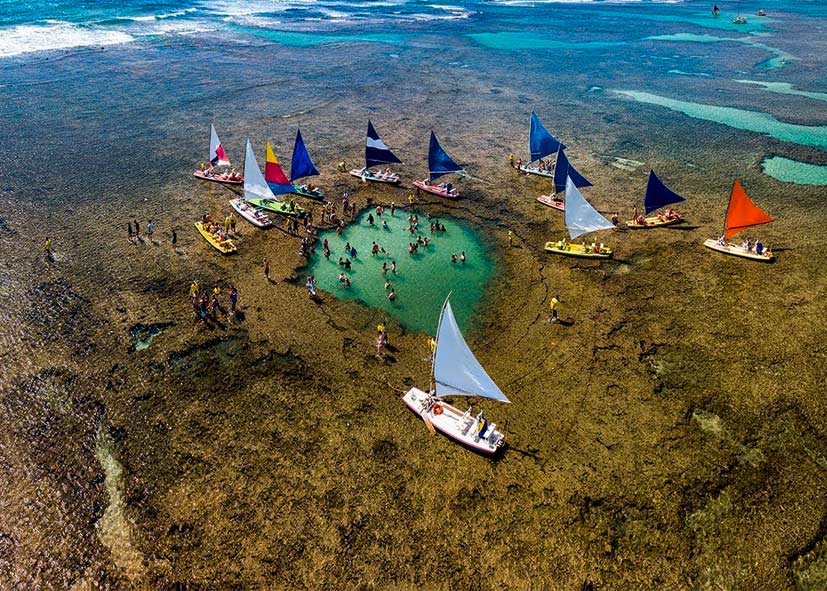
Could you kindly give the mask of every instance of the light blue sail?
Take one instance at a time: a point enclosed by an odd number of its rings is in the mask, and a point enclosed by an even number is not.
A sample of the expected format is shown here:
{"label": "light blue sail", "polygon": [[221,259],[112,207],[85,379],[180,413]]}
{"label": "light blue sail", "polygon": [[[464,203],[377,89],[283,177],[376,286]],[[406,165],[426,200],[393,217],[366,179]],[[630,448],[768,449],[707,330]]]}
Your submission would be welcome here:
{"label": "light blue sail", "polygon": [[435,348],[433,366],[433,374],[435,385],[435,392],[438,397],[451,395],[468,396],[477,396],[505,402],[510,402],[478,362],[465,341],[455,319],[449,301],[446,299],[441,313]]}
{"label": "light blue sail", "polygon": [[530,160],[532,162],[545,157],[558,151],[562,147],[566,147],[558,140],[544,127],[536,113],[532,111],[530,119],[530,133],[529,138]]}
{"label": "light blue sail", "polygon": [[430,137],[429,152],[429,173],[431,182],[444,175],[456,172],[460,172],[464,169],[452,159],[443,149],[437,139],[437,138],[432,130]]}
{"label": "light blue sail", "polygon": [[590,205],[578,190],[571,178],[567,178],[565,196],[565,223],[572,240],[586,233],[604,229],[613,229],[615,226]]}
{"label": "light blue sail", "polygon": [[593,185],[573,167],[566,156],[562,145],[558,152],[555,167],[554,175],[555,193],[563,192],[566,187],[566,179],[570,177],[574,183],[576,187],[581,188]]}
{"label": "light blue sail", "polygon": [[299,129],[297,131],[291,163],[291,182],[304,177],[319,175],[318,171],[314,165],[307,150]]}

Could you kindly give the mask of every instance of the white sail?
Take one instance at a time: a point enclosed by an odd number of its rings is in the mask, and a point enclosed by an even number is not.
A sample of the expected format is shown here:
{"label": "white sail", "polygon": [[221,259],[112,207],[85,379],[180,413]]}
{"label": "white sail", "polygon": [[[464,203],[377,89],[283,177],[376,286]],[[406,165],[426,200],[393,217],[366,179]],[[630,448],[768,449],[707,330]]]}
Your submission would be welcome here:
{"label": "white sail", "polygon": [[256,198],[275,199],[275,196],[267,183],[257,163],[250,140],[247,138],[244,171],[244,193],[245,199]]}
{"label": "white sail", "polygon": [[213,124],[211,124],[210,152],[209,159],[213,166],[229,166],[230,163],[222,146]]}
{"label": "white sail", "polygon": [[510,402],[481,366],[465,342],[451,309],[450,303],[446,300],[442,310],[436,342],[433,367],[436,396],[456,395],[469,396],[478,396],[506,402]]}
{"label": "white sail", "polygon": [[565,223],[572,240],[586,233],[604,229],[613,229],[615,226],[590,205],[578,190],[571,178],[567,176],[565,194]]}

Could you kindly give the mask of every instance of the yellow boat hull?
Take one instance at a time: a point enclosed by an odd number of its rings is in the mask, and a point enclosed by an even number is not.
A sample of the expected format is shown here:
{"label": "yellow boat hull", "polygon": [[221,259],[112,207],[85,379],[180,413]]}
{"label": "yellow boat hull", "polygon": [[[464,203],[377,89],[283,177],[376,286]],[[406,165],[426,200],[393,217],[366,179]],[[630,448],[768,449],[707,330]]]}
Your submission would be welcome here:
{"label": "yellow boat hull", "polygon": [[195,225],[201,235],[215,248],[223,254],[228,254],[235,253],[237,250],[233,242],[230,240],[219,241],[213,234],[206,230],[201,222],[196,222]]}
{"label": "yellow boat hull", "polygon": [[545,251],[555,254],[572,257],[594,259],[610,259],[613,255],[613,251],[609,248],[605,247],[601,247],[599,252],[595,252],[593,248],[589,246],[585,246],[578,244],[562,244],[558,242],[547,242],[545,246]]}

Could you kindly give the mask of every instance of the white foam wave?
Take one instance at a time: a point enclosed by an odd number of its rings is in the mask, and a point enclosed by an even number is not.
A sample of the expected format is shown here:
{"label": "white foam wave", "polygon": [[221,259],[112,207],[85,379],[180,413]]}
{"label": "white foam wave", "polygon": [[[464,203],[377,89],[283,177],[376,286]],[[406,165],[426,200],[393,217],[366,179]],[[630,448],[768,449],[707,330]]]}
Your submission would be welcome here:
{"label": "white foam wave", "polygon": [[5,29],[0,29],[0,58],[6,58],[36,52],[61,50],[79,47],[116,45],[134,42],[134,37],[123,31],[107,29],[78,27],[70,23],[58,21],[52,21],[47,25],[21,25]]}
{"label": "white foam wave", "polygon": [[182,10],[176,11],[169,13],[137,16],[131,17],[122,17],[137,22],[148,22],[180,17],[196,11],[198,9],[192,7]]}
{"label": "white foam wave", "polygon": [[134,33],[138,36],[180,35],[189,35],[214,31],[218,29],[212,24],[206,21],[198,20],[192,21],[184,21],[160,22],[139,32]]}

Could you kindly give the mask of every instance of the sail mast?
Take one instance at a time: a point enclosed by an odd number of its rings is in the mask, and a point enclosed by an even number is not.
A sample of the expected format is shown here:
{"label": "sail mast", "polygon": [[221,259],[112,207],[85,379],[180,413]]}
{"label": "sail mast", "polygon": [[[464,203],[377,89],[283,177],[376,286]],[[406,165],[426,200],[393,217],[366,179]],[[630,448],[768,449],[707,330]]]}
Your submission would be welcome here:
{"label": "sail mast", "polygon": [[442,306],[439,319],[436,333],[434,339],[434,346],[431,352],[431,361],[430,384],[430,392],[435,392],[435,371],[436,353],[438,345],[439,335],[441,325],[447,303],[450,296],[450,291]]}

